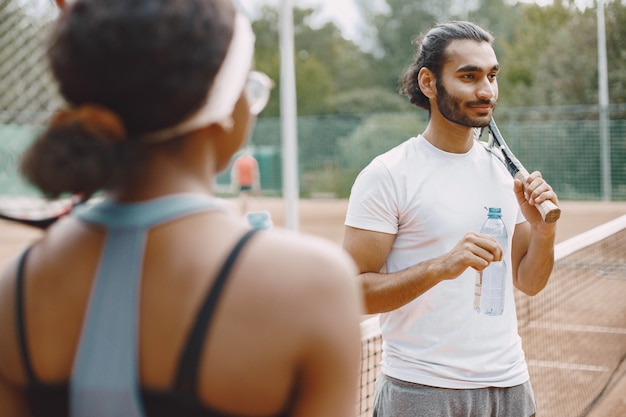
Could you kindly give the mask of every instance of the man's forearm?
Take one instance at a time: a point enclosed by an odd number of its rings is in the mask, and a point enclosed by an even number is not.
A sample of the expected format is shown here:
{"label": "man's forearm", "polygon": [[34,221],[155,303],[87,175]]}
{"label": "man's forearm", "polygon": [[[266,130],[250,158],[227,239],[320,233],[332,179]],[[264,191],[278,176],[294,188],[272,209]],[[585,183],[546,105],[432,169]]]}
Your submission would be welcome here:
{"label": "man's forearm", "polygon": [[438,259],[432,259],[395,273],[363,273],[359,275],[365,300],[365,309],[367,314],[373,314],[391,311],[401,307],[418,297],[443,280],[451,277],[442,261]]}
{"label": "man's forearm", "polygon": [[527,253],[522,259],[518,268],[518,272],[516,277],[515,286],[524,293],[532,296],[538,294],[546,286],[553,269],[554,263],[554,249],[555,235],[547,235],[531,234]]}

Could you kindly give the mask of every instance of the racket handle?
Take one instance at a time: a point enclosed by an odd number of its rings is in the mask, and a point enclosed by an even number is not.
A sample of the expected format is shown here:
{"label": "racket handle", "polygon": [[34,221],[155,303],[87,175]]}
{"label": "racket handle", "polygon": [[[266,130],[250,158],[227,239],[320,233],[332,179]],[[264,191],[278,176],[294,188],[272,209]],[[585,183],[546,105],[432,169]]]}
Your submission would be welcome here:
{"label": "racket handle", "polygon": [[561,211],[559,207],[555,205],[552,201],[547,200],[536,206],[541,215],[543,219],[546,223],[553,223],[557,221],[560,217]]}
{"label": "racket handle", "polygon": [[[543,220],[547,223],[553,223],[557,221],[560,217],[561,209],[557,206],[550,200],[546,200],[539,204],[535,205],[536,209],[540,212]],[[525,169],[521,169],[514,177],[518,179],[524,183],[527,178],[528,178],[529,174]]]}

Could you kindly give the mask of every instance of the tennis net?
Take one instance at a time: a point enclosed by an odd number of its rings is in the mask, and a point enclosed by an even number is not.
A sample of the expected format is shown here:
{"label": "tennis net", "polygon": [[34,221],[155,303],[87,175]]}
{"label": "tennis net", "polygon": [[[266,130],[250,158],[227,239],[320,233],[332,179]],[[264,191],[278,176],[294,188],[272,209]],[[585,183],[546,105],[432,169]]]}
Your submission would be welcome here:
{"label": "tennis net", "polygon": [[[528,297],[517,291],[515,295],[520,332],[539,411],[543,417],[586,416],[626,373],[626,215],[556,245],[555,250],[555,267],[546,289],[534,297]],[[371,416],[375,379],[380,370],[382,339],[376,315],[363,321],[361,325],[362,341],[361,375],[357,403],[357,417]]]}

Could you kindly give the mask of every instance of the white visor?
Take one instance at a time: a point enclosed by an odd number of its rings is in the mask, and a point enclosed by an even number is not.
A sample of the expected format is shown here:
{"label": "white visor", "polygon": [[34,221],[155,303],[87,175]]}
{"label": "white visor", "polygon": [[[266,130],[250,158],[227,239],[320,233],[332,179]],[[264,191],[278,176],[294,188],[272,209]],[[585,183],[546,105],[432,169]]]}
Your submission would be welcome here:
{"label": "white visor", "polygon": [[255,37],[248,19],[243,15],[238,13],[235,18],[233,33],[226,55],[213,82],[203,105],[193,115],[176,125],[140,136],[143,142],[157,142],[164,141],[201,128],[217,123],[227,127],[232,126],[231,116],[235,106],[243,91],[250,71],[252,67]]}

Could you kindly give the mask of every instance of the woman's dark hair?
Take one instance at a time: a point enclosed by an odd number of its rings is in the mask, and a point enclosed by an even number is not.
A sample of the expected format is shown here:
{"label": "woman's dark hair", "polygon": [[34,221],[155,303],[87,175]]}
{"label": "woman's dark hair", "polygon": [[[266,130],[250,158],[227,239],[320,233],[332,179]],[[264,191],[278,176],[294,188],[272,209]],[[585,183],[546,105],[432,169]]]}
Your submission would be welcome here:
{"label": "woman's dark hair", "polygon": [[[66,6],[51,35],[47,58],[61,93],[74,110],[85,106],[99,111],[88,111],[51,123],[24,155],[21,168],[24,176],[50,197],[65,193],[90,193],[122,183],[141,162],[142,146],[136,138],[140,135],[174,125],[191,115],[202,105],[226,53],[232,36],[235,12],[230,0],[79,0]],[[105,125],[115,118],[119,127],[98,129],[105,118]]]}
{"label": "woman's dark hair", "polygon": [[470,40],[492,44],[494,39],[491,34],[473,23],[464,21],[452,21],[445,23],[438,24],[422,37],[413,42],[417,49],[414,61],[406,70],[400,79],[399,88],[400,93],[407,96],[412,104],[430,111],[430,104],[428,99],[422,92],[419,87],[417,78],[420,70],[425,67],[432,71],[438,79],[441,75],[442,69],[446,59],[446,49],[453,40]]}

